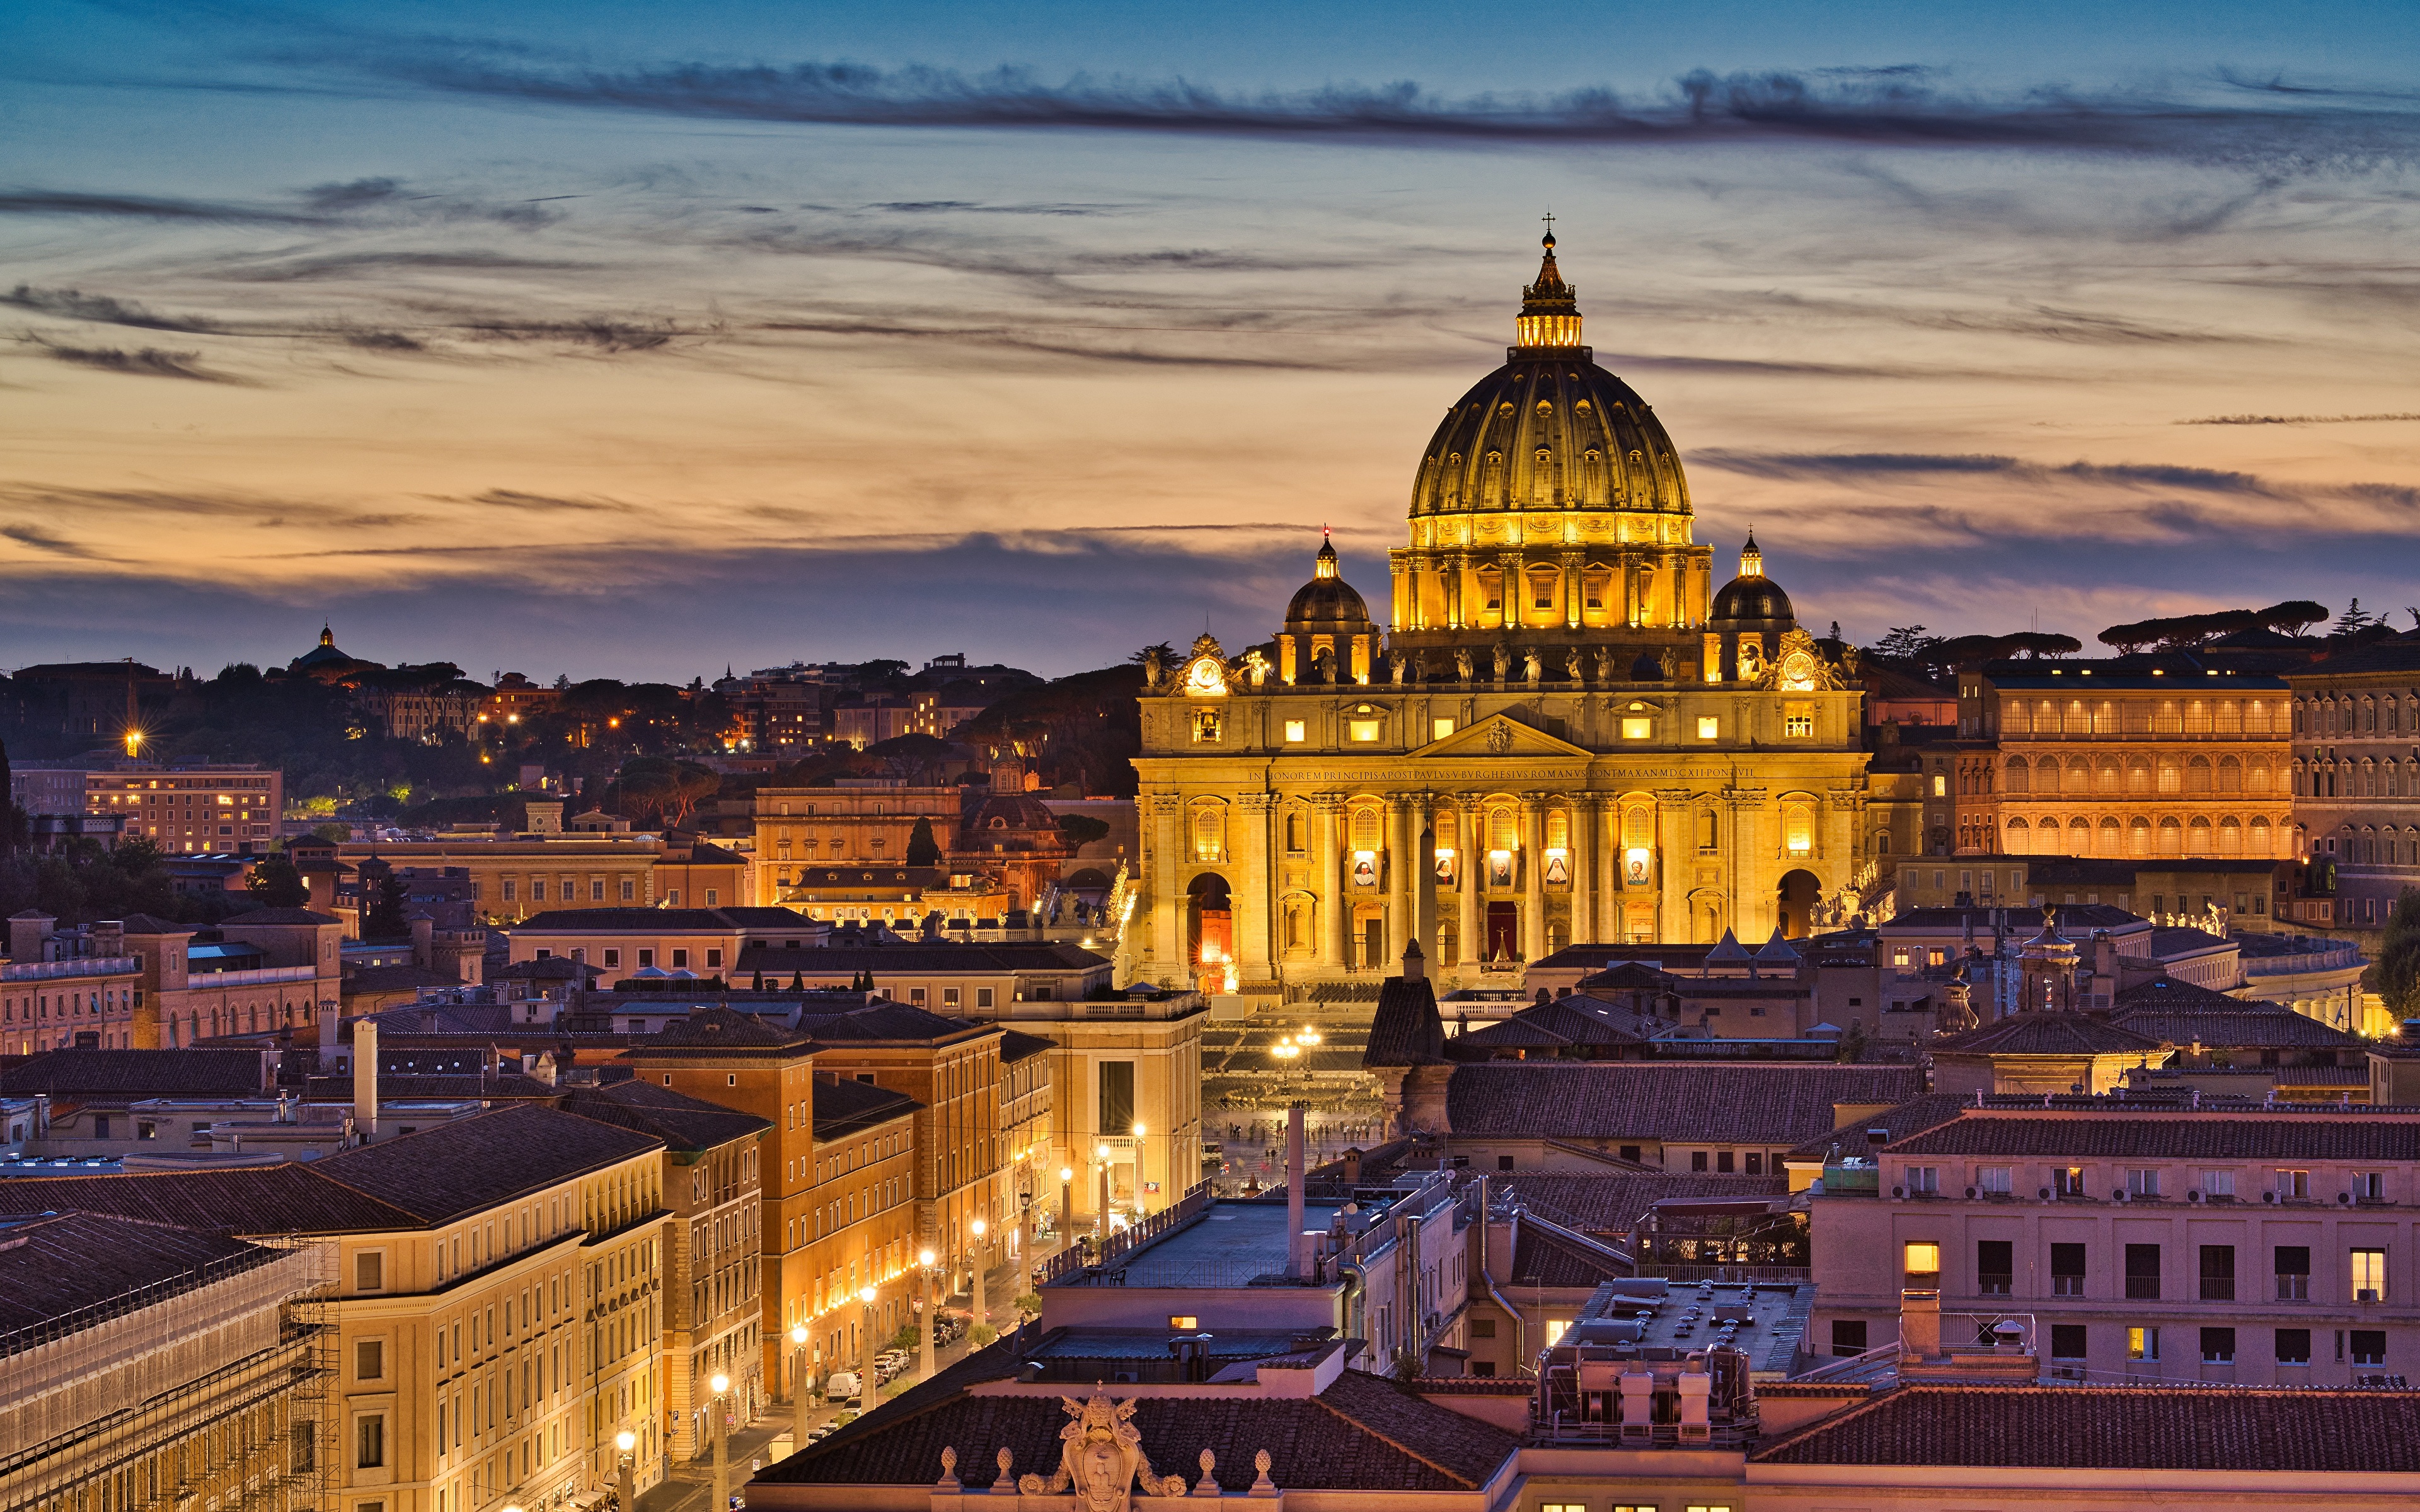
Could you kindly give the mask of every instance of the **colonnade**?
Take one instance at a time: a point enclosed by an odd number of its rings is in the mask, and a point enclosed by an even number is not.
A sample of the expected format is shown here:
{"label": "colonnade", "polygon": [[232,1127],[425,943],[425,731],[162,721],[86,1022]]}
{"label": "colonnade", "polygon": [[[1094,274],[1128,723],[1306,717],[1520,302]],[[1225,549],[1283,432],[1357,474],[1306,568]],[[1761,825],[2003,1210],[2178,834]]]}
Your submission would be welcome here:
{"label": "colonnade", "polygon": [[[1705,574],[1691,569],[1703,548],[1678,547],[1645,548],[1627,547],[1607,553],[1576,547],[1545,551],[1530,548],[1398,550],[1393,560],[1394,625],[1409,630],[1630,625],[1660,627],[1694,626],[1707,614]],[[1551,605],[1542,611],[1527,597],[1532,575],[1541,567],[1552,568],[1556,588]],[[1606,577],[1598,605],[1589,605],[1586,581],[1592,571]],[[1498,605],[1491,610],[1480,574],[1497,573]]]}

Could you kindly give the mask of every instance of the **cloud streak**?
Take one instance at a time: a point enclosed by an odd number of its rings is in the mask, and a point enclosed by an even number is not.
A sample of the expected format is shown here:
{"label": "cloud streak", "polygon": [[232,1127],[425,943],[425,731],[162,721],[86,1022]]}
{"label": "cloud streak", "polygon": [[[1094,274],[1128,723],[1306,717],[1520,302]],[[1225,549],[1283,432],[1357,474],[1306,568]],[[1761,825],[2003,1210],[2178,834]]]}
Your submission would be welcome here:
{"label": "cloud streak", "polygon": [[56,361],[118,374],[175,378],[218,384],[248,386],[246,380],[198,366],[199,353],[147,347],[132,350],[115,347],[85,347],[54,344],[36,339],[32,343]]}
{"label": "cloud streak", "polygon": [[473,37],[382,40],[377,47],[322,44],[287,48],[280,57],[439,91],[587,109],[712,118],[893,127],[1085,130],[1402,142],[1658,146],[1796,141],[1871,147],[2077,149],[2271,164],[2305,170],[2412,160],[2420,147],[2420,111],[2410,97],[2276,86],[2215,77],[2193,99],[2178,93],[2039,89],[2003,96],[1950,91],[1919,68],[1683,74],[1656,99],[1627,99],[1601,86],[1543,96],[1446,96],[1411,82],[1249,94],[1171,80],[1047,81],[1029,69],[1003,68],[978,73],[919,65],[887,69],[834,60],[728,67],[690,61],[612,69],[551,61]]}

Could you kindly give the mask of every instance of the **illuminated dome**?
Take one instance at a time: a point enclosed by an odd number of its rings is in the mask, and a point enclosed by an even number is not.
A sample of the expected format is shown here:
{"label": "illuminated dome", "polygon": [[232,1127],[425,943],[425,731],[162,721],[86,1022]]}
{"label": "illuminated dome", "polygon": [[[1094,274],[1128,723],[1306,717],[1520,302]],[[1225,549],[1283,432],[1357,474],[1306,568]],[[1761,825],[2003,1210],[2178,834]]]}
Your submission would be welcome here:
{"label": "illuminated dome", "polygon": [[1347,634],[1367,633],[1372,622],[1363,597],[1339,576],[1338,556],[1330,542],[1325,539],[1315,560],[1314,577],[1293,596],[1286,612],[1285,624],[1288,630],[1342,632]]}
{"label": "illuminated dome", "polygon": [[1716,594],[1709,619],[1714,625],[1745,622],[1786,622],[1794,625],[1794,611],[1787,594],[1762,573],[1761,554],[1751,532],[1741,553],[1740,574]]}
{"label": "illuminated dome", "polygon": [[1549,233],[1538,281],[1528,286],[1507,362],[1474,386],[1449,409],[1425,450],[1413,490],[1410,513],[1415,519],[1427,516],[1571,508],[1687,515],[1690,509],[1684,477],[1671,440],[1638,393],[1594,363],[1583,343],[1575,290],[1559,272]]}

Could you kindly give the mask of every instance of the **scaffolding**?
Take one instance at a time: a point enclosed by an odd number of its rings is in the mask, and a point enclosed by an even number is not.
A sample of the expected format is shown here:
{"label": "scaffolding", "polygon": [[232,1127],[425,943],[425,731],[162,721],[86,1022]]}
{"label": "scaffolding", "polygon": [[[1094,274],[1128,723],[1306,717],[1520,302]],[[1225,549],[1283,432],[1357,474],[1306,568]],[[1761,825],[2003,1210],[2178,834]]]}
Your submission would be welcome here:
{"label": "scaffolding", "polygon": [[334,1374],[327,1319],[309,1315],[331,1290],[333,1246],[324,1242],[271,1243],[0,1337],[0,1512],[191,1512],[206,1503],[250,1512],[322,1512],[330,1505],[321,1478],[334,1457],[325,1390]]}

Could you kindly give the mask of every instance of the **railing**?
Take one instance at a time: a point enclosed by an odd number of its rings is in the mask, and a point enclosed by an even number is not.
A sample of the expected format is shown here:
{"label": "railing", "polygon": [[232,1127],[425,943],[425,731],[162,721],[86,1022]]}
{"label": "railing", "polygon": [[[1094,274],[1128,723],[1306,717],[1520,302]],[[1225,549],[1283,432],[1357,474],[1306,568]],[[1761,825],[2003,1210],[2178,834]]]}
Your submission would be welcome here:
{"label": "railing", "polygon": [[1648,1259],[1635,1264],[1635,1274],[1643,1277],[1659,1277],[1677,1282],[1699,1282],[1795,1285],[1810,1280],[1810,1267],[1790,1266],[1686,1263],[1658,1263]]}
{"label": "railing", "polygon": [[57,961],[16,963],[0,966],[0,981],[18,981],[118,975],[138,975],[142,967],[139,958],[129,956],[82,958]]}
{"label": "railing", "polygon": [[222,986],[228,987],[313,980],[317,975],[317,968],[309,965],[256,968],[249,970],[191,973],[188,980],[190,985],[195,987]]}
{"label": "railing", "polygon": [[1089,1267],[1109,1265],[1140,1246],[1192,1221],[1206,1211],[1212,1198],[1208,1182],[1198,1183],[1174,1203],[1109,1236],[1088,1252],[1084,1246],[1069,1246],[1034,1266],[1033,1278],[1037,1285],[1047,1285]]}
{"label": "railing", "polygon": [[2249,955],[2242,957],[2241,965],[2247,980],[2350,969],[2361,966],[2362,961],[2358,948],[2349,943],[2340,950],[2310,951],[2288,955]]}

